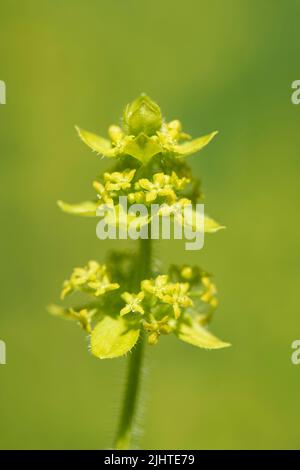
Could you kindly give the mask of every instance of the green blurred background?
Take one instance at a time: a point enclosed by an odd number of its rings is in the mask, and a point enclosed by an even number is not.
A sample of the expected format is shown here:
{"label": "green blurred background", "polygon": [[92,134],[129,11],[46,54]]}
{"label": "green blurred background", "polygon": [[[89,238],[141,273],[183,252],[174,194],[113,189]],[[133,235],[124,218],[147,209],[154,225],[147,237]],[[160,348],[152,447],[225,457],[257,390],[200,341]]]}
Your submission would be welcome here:
{"label": "green blurred background", "polygon": [[91,180],[108,166],[78,140],[73,124],[104,134],[109,124],[118,120],[124,105],[143,90],[159,102],[167,119],[181,118],[186,131],[196,136],[219,128],[219,137],[198,156],[189,157],[194,172],[202,178],[209,213],[228,226],[227,230],[206,238],[204,252],[185,252],[183,242],[161,242],[154,248],[164,263],[194,261],[214,273],[220,296],[220,307],[214,319],[213,332],[234,345],[229,350],[208,352],[199,350],[170,337],[162,339],[156,348],[148,348],[148,357],[145,416],[141,446],[146,449],[299,448],[299,402],[300,368],[291,364],[291,342],[300,337],[298,298],[299,286],[299,232],[298,209],[300,108],[291,104],[291,82],[299,78],[299,27],[300,5],[298,0],[211,0],[207,1],[65,0],[1,0],[0,12],[1,79],[7,82],[7,104],[0,107],[2,279],[0,337],[7,345],[7,366],[0,366],[0,448],[109,448],[117,421],[127,359],[100,361],[90,356],[82,331],[74,325],[53,318],[45,312],[45,305],[58,299],[60,286],[73,267],[96,257],[102,261],[107,250],[124,242],[100,242],[95,235],[95,221],[75,218],[59,213],[55,200],[79,201],[92,195]]}

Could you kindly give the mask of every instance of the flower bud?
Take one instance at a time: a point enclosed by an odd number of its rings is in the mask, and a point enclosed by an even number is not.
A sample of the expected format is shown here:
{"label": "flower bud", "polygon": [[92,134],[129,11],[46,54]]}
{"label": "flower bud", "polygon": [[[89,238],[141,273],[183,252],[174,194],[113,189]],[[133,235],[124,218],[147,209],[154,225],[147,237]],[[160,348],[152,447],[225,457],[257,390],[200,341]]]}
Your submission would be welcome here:
{"label": "flower bud", "polygon": [[149,345],[153,345],[157,344],[158,340],[158,333],[154,331],[155,332],[151,332],[148,337],[148,343]]}
{"label": "flower bud", "polygon": [[141,133],[151,136],[155,134],[162,126],[162,117],[160,107],[146,95],[142,94],[135,100],[131,103],[127,105],[125,109],[123,118],[125,127],[128,133],[128,134],[137,136]]}

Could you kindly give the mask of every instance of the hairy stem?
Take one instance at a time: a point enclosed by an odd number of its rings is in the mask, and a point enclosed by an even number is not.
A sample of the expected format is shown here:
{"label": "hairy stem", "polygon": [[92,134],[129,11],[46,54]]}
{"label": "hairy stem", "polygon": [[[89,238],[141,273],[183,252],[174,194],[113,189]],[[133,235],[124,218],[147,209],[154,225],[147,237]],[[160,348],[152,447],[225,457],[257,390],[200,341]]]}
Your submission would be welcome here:
{"label": "hairy stem", "polygon": [[136,413],[141,383],[141,376],[143,360],[144,339],[142,336],[129,358],[128,372],[125,393],[122,407],[123,406],[119,428],[115,444],[115,449],[124,450],[130,449],[132,445],[132,440],[135,423]]}
{"label": "hairy stem", "polygon": [[[115,442],[115,449],[130,449],[132,445],[132,441],[136,418],[139,397],[141,386],[144,349],[144,345],[145,339],[142,331],[139,340],[136,346],[130,355],[128,361],[129,360],[126,386],[125,390],[120,421],[117,436]],[[141,281],[151,275],[151,239],[142,240],[141,238],[140,243],[139,257],[136,272],[136,278],[134,283],[137,290],[139,290]]]}

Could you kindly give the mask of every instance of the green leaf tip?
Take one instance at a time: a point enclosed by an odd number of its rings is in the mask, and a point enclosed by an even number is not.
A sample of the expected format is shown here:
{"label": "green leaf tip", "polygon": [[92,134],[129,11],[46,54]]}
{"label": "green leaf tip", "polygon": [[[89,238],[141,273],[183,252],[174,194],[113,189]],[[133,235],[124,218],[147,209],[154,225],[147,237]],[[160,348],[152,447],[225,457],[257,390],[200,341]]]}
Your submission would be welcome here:
{"label": "green leaf tip", "polygon": [[107,157],[113,157],[117,156],[118,151],[117,147],[113,148],[109,140],[101,137],[95,134],[85,130],[81,129],[77,126],[74,126],[81,140],[89,147],[95,152],[100,155]]}
{"label": "green leaf tip", "polygon": [[178,145],[174,145],[173,149],[174,151],[177,155],[177,157],[183,157],[188,156],[201,150],[211,142],[214,137],[218,134],[218,131],[215,131],[209,134],[185,143]]}
{"label": "green leaf tip", "polygon": [[226,226],[220,224],[212,218],[208,216],[205,216],[204,218],[204,222],[205,232],[210,233],[215,233],[219,231],[219,230],[223,230],[226,229]]}
{"label": "green leaf tip", "polygon": [[71,204],[63,202],[65,201],[58,200],[57,203],[58,206],[63,212],[68,213],[73,215],[77,215],[85,217],[96,217],[97,203],[92,201],[86,201],[81,203],[75,204]]}
{"label": "green leaf tip", "polygon": [[219,349],[226,348],[232,345],[219,339],[202,326],[194,321],[189,325],[185,323],[181,323],[176,333],[179,339],[194,346],[201,348],[210,350],[215,349]]}

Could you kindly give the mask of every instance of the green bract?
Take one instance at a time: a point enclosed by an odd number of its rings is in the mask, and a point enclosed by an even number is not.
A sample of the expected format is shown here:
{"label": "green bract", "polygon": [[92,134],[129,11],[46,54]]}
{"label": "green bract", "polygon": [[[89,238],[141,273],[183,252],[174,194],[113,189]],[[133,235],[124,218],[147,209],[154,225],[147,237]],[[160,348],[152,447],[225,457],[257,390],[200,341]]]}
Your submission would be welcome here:
{"label": "green bract", "polygon": [[[172,334],[184,342],[206,349],[217,349],[227,347],[229,343],[221,341],[209,332],[207,327],[217,306],[217,292],[210,274],[197,267],[172,265],[166,273],[155,272],[150,259],[137,277],[137,271],[144,253],[112,252],[103,265],[90,260],[85,267],[74,269],[69,279],[64,282],[61,297],[79,294],[86,297],[86,301],[70,307],[51,305],[48,311],[57,316],[76,321],[90,337],[90,348],[93,355],[102,359],[122,356],[132,349],[142,335],[146,334],[150,345],[156,344],[161,336]],[[203,201],[199,181],[193,177],[185,157],[201,150],[214,138],[216,131],[194,140],[182,130],[181,124],[177,119],[166,123],[158,105],[145,95],[141,96],[126,106],[123,116],[123,128],[113,125],[108,128],[108,139],[78,128],[78,134],[85,144],[100,155],[112,159],[113,167],[93,182],[95,199],[77,204],[69,204],[59,200],[58,205],[64,212],[94,218],[103,205],[111,205],[120,214],[123,209],[118,202],[120,196],[125,197],[129,204],[140,203],[150,206],[153,202],[164,206],[157,212],[160,217],[172,215],[179,224],[187,224],[182,215],[182,207]],[[210,217],[204,216],[204,232],[213,233],[224,227]],[[149,224],[151,216],[138,220],[141,225]],[[132,215],[130,222],[138,216]],[[190,224],[195,224],[192,216]]]}

